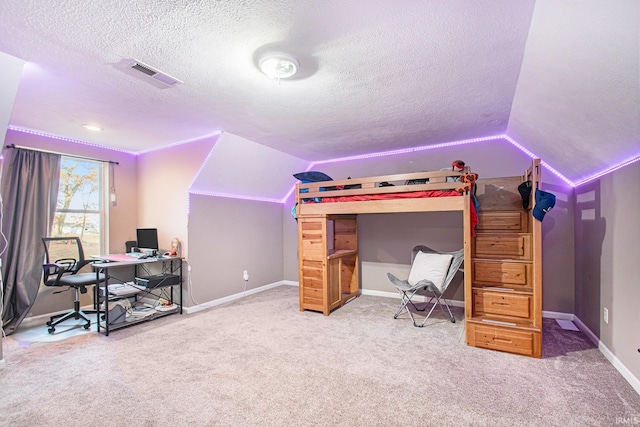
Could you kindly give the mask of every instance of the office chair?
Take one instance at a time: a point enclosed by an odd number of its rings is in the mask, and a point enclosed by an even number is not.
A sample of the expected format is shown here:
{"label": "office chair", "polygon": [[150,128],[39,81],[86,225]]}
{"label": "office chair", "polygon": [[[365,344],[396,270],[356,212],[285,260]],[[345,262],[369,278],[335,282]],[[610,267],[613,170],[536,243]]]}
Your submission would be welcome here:
{"label": "office chair", "polygon": [[80,309],[80,294],[87,293],[87,286],[100,284],[105,281],[105,274],[97,274],[93,272],[79,273],[82,268],[95,261],[85,259],[82,243],[78,237],[45,237],[41,239],[45,247],[46,258],[43,267],[43,281],[46,286],[55,287],[69,287],[65,290],[53,292],[59,293],[73,288],[75,292],[74,309],[68,313],[51,316],[50,321],[46,322],[50,334],[55,331],[55,326],[69,319],[83,319],[87,322],[82,326],[86,329],[90,328],[91,322],[86,313]]}
{"label": "office chair", "polygon": [[[394,319],[398,318],[399,314],[404,310],[408,313],[415,327],[423,327],[437,305],[445,315],[442,302],[448,311],[451,322],[455,324],[455,319],[443,295],[464,260],[464,248],[454,252],[439,252],[423,245],[418,245],[413,248],[411,258],[412,262],[410,274],[407,280],[399,279],[391,273],[387,273],[388,278],[396,289],[401,293],[402,302],[400,307],[394,315]],[[420,312],[425,311],[430,304],[431,308],[421,324],[417,323],[410,308]],[[425,304],[420,303],[414,303],[412,299],[419,291],[426,291]]]}

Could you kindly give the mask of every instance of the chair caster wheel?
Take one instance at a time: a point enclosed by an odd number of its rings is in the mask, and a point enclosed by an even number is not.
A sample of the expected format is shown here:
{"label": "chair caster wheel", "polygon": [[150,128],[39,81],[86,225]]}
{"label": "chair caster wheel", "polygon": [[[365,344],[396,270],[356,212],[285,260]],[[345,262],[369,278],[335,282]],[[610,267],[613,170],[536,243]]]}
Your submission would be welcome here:
{"label": "chair caster wheel", "polygon": [[454,323],[455,323],[455,319],[452,319],[451,322]]}
{"label": "chair caster wheel", "polygon": [[49,321],[47,321],[46,324],[47,326],[51,326],[52,322],[51,320]]}
{"label": "chair caster wheel", "polygon": [[83,326],[85,330],[88,330],[90,328],[90,324],[86,324]]}
{"label": "chair caster wheel", "polygon": [[55,327],[52,327],[48,328],[48,333],[51,334],[55,331]]}

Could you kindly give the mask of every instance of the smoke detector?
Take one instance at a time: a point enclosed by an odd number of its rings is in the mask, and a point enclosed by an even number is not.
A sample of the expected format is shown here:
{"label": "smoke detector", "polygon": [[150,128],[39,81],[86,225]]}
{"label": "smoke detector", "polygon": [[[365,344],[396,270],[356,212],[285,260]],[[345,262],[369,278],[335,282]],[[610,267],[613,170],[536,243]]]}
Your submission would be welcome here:
{"label": "smoke detector", "polygon": [[155,80],[169,87],[172,87],[178,84],[182,84],[183,82],[138,60],[134,60],[129,64],[129,68],[145,75],[150,78]]}

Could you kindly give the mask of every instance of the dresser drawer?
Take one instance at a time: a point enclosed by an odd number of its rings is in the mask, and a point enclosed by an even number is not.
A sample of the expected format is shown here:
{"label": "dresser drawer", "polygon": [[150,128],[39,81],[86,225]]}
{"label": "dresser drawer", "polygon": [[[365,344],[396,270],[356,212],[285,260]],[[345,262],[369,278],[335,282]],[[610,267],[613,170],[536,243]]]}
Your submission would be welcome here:
{"label": "dresser drawer", "polygon": [[532,279],[532,266],[530,263],[522,262],[487,261],[481,260],[474,260],[472,275],[474,284],[480,283],[511,286],[518,287],[531,287]]}
{"label": "dresser drawer", "polygon": [[472,257],[497,258],[524,259],[530,260],[532,252],[531,235],[527,234],[478,234],[475,239]]}
{"label": "dresser drawer", "polygon": [[506,293],[495,291],[487,291],[480,289],[475,289],[473,293],[474,315],[483,315],[488,314],[510,316],[529,319],[531,316],[532,301],[531,296],[527,295]]}
{"label": "dresser drawer", "polygon": [[535,350],[540,346],[536,343],[540,341],[540,334],[532,331],[514,329],[495,326],[483,325],[473,325],[473,338],[475,346],[489,349],[529,356],[540,357],[539,350]]}
{"label": "dresser drawer", "polygon": [[479,232],[499,232],[503,231],[514,232],[528,232],[528,220],[527,211],[492,211],[478,212],[478,216],[479,222],[476,229]]}

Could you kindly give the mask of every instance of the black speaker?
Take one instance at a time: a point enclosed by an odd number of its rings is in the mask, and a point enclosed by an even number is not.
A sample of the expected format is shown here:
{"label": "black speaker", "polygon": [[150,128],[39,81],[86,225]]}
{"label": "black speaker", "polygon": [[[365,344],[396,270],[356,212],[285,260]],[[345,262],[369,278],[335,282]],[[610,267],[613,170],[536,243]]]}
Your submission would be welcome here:
{"label": "black speaker", "polygon": [[125,242],[126,248],[126,253],[128,253],[132,252],[135,247],[136,249],[137,243],[137,241],[127,241]]}

